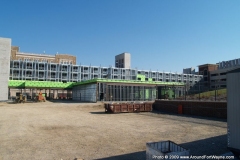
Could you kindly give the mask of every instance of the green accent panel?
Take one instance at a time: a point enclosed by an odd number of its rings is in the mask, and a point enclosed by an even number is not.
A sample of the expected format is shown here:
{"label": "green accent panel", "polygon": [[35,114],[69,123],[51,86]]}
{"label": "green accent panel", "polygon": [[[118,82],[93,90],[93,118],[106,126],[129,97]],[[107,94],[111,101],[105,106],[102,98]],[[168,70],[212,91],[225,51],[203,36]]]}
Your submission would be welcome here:
{"label": "green accent panel", "polygon": [[47,88],[71,88],[73,83],[74,82],[62,83],[64,82],[59,82],[43,81],[26,81],[25,83],[25,87],[32,87]]}
{"label": "green accent panel", "polygon": [[171,86],[175,85],[173,86],[184,86],[184,83],[178,82],[168,82],[152,81],[145,81],[129,80],[121,80],[105,79],[94,79],[90,80],[79,82],[74,83],[73,86],[82,85],[82,84],[95,83],[99,82],[114,83],[119,83],[134,84],[147,84],[158,85]]}
{"label": "green accent panel", "polygon": [[139,74],[137,74],[137,81],[140,77],[140,81],[145,81],[145,77],[146,79],[145,75]]}
{"label": "green accent panel", "polygon": [[73,84],[73,82],[63,83],[64,82],[59,82],[43,81],[27,81],[13,80],[9,80],[9,87],[12,88],[25,88],[23,87],[28,88],[72,88]]}
{"label": "green accent panel", "polygon": [[[69,82],[65,83],[61,82],[41,81],[31,81],[13,80],[9,80],[9,82],[8,86],[11,88],[51,88],[59,88],[64,89],[71,88],[74,86],[86,84],[102,82],[103,83],[117,83],[136,84],[149,84],[154,85],[175,86],[184,86],[184,83],[176,82],[168,82],[150,81],[146,81],[130,80],[121,80],[103,79],[93,79],[89,80],[80,82]],[[145,80],[145,78],[143,79]]]}
{"label": "green accent panel", "polygon": [[149,78],[148,81],[152,81],[152,78]]}
{"label": "green accent panel", "polygon": [[8,85],[10,87],[16,87],[20,88],[25,87],[25,81],[19,80],[9,80]]}

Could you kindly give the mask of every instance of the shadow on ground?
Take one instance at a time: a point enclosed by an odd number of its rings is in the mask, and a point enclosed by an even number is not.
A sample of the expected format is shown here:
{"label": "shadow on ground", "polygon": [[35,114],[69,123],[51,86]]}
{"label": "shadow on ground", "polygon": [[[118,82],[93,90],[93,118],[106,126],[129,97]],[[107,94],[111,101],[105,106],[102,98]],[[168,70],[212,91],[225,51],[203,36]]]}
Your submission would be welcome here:
{"label": "shadow on ground", "polygon": [[[155,115],[153,114],[159,115],[161,114],[164,115],[176,116],[186,118],[191,118],[200,119],[207,120],[216,121],[223,122],[227,122],[227,119],[218,118],[210,117],[197,116],[184,114],[179,114],[168,112],[164,112],[156,110],[151,111],[153,112],[129,112],[115,113],[113,114],[124,114],[134,113],[142,115],[151,116]],[[101,112],[89,112],[92,114],[108,114],[106,113],[105,112],[103,107],[103,111]],[[79,102],[77,103],[81,103],[83,102]],[[152,113],[152,114],[148,114],[148,113]],[[110,113],[111,114],[112,114],[114,113]]]}
{"label": "shadow on ground", "polygon": [[137,152],[126,154],[120,155],[109,157],[98,159],[101,160],[146,160],[146,151],[139,151],[141,152]]}
{"label": "shadow on ground", "polygon": [[[185,148],[190,150],[190,155],[196,156],[211,155],[218,155],[218,156],[228,152],[230,151],[227,148],[227,135],[221,135],[219,136],[213,137],[205,139],[195,141],[186,143],[178,144],[181,146]],[[126,154],[109,157],[103,158],[99,160],[120,160],[124,159],[129,160],[145,160],[146,158],[146,151],[140,151],[142,152],[137,152]]]}
{"label": "shadow on ground", "polygon": [[227,148],[227,135],[225,134],[226,135],[222,135],[205,139],[195,141],[186,143],[180,144],[181,146],[187,149],[190,149],[190,155],[200,156],[201,155],[220,155],[230,151]]}
{"label": "shadow on ground", "polygon": [[221,118],[209,117],[199,116],[184,114],[178,114],[170,112],[166,112],[160,111],[153,109],[154,110],[150,113],[161,114],[166,115],[170,115],[182,117],[189,117],[198,119],[202,119],[216,121],[227,122],[227,119]]}
{"label": "shadow on ground", "polygon": [[113,115],[120,114],[135,114],[133,113],[137,114],[140,112],[125,112],[119,113],[121,112],[117,113],[105,112],[103,107],[103,111],[91,112],[88,113],[95,114],[115,114]]}
{"label": "shadow on ground", "polygon": [[101,112],[90,112],[88,113],[95,114],[108,114],[110,113],[105,113],[104,110]]}
{"label": "shadow on ground", "polygon": [[[76,101],[64,99],[60,99],[58,100],[46,100],[46,102],[59,103],[90,103],[92,102],[88,102]],[[36,101],[28,99],[26,102],[23,103],[38,103]],[[6,103],[11,104],[17,104],[17,102],[15,101],[9,101]]]}
{"label": "shadow on ground", "polygon": [[35,101],[31,100],[26,100],[28,101],[19,103],[15,101],[9,101],[5,103],[9,104],[18,104],[31,103],[37,103]]}
{"label": "shadow on ground", "polygon": [[85,102],[76,100],[62,99],[56,99],[52,100],[46,100],[53,103],[97,103],[95,102]]}

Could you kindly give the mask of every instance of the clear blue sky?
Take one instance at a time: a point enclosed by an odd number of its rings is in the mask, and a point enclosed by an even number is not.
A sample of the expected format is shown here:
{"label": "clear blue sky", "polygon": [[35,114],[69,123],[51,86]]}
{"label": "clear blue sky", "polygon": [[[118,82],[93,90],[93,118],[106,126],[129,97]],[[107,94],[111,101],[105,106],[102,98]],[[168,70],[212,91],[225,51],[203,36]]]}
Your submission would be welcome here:
{"label": "clear blue sky", "polygon": [[182,68],[193,67],[207,63],[216,63],[220,61],[235,59],[240,57],[240,0],[175,0],[60,0],[56,1],[50,0],[1,0],[0,5],[0,37],[5,37],[12,38],[12,45],[20,46],[20,50],[24,52],[41,53],[46,52],[46,54],[67,53],[77,56],[77,63],[86,65],[103,66],[114,65],[114,59],[115,55],[125,52],[131,53],[131,67],[140,69],[178,72],[182,72]]}

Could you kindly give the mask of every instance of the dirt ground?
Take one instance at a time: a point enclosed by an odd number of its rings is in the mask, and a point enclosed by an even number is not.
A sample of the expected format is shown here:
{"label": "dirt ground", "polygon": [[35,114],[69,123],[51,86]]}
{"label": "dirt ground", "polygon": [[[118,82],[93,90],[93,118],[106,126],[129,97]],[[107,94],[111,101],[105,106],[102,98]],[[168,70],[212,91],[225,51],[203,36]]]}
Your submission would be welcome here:
{"label": "dirt ground", "polygon": [[28,160],[32,159],[51,160],[74,160],[75,158],[90,159],[102,159],[106,160],[129,159],[134,159],[145,160],[146,142],[170,140],[189,149],[192,155],[219,155],[228,152],[227,148],[227,127],[226,120],[212,119],[174,115],[156,112],[109,114],[105,114],[102,103],[81,103],[59,102],[43,102],[39,103],[11,104],[4,103],[0,103],[0,160]]}

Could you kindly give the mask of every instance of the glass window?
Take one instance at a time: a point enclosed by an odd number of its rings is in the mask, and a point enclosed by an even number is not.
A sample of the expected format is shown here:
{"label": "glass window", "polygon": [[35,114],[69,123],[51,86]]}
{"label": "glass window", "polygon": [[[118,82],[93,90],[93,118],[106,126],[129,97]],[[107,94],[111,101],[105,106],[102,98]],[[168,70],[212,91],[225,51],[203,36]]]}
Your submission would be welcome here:
{"label": "glass window", "polygon": [[206,70],[204,70],[204,75],[208,75],[208,71]]}

